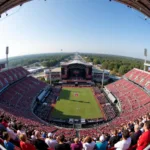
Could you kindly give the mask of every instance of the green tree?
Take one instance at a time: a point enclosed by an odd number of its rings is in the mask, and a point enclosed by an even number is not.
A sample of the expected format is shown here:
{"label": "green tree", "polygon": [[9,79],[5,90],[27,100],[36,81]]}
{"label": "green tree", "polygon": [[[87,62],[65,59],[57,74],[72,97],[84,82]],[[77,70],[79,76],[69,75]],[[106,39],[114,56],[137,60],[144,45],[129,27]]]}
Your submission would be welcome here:
{"label": "green tree", "polygon": [[110,73],[110,74],[115,75],[116,75],[118,71],[114,68]]}
{"label": "green tree", "polygon": [[108,69],[109,64],[107,63],[109,62],[105,62],[103,63],[102,64],[102,69]]}
{"label": "green tree", "polygon": [[120,67],[119,70],[119,74],[121,75],[125,74],[128,70],[127,66],[124,65]]}
{"label": "green tree", "polygon": [[115,65],[114,64],[113,62],[110,62],[108,66],[109,71],[110,70],[113,70]]}
{"label": "green tree", "polygon": [[100,60],[96,58],[94,58],[93,61],[94,64],[100,64]]}

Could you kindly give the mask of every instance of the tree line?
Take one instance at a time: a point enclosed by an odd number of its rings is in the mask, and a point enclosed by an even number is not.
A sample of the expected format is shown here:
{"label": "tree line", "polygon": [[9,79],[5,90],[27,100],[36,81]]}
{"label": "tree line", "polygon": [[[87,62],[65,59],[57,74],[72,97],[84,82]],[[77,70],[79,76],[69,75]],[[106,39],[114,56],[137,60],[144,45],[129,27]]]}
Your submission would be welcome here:
{"label": "tree line", "polygon": [[91,62],[96,65],[96,64],[100,64],[100,68],[102,69],[106,69],[110,70],[110,73],[114,75],[122,75],[126,73],[130,70],[134,68],[144,69],[143,68],[143,66],[144,60],[135,58],[119,56],[112,55],[96,54],[82,54],[82,58],[83,56],[87,62]]}
{"label": "tree line", "polygon": [[28,66],[35,63],[40,63],[44,66],[47,67],[51,67],[55,65],[61,61],[69,57],[72,54],[66,53],[56,53],[52,54],[44,54],[30,55],[22,56],[14,57],[9,59],[9,63],[10,67],[23,66]]}
{"label": "tree line", "polygon": [[[100,64],[100,68],[102,69],[106,69],[110,70],[110,73],[114,75],[120,75],[120,76],[126,73],[130,70],[134,68],[144,69],[143,68],[143,66],[144,60],[135,58],[119,56],[112,55],[98,54],[93,54],[81,53],[83,54],[79,54],[88,62],[91,62],[96,65],[96,64]],[[42,54],[30,55],[15,57],[9,59],[9,64],[11,67],[22,66],[27,66],[38,62],[42,64],[43,66],[47,67],[51,67],[57,64],[61,61],[63,61],[73,55],[72,53],[50,53],[48,54]]]}

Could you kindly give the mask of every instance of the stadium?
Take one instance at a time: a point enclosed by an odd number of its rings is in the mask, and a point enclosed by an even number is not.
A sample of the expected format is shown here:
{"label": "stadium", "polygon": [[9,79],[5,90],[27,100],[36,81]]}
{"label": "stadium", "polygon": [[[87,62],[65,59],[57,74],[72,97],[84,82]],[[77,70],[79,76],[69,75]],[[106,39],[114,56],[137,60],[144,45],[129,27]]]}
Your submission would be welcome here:
{"label": "stadium", "polygon": [[[5,124],[7,128],[12,121],[15,124],[22,124],[25,130],[30,132],[28,139],[35,132],[46,133],[51,133],[57,137],[63,134],[68,142],[71,139],[78,137],[82,139],[83,137],[90,136],[94,141],[97,136],[105,136],[105,139],[112,130],[116,130],[123,135],[123,130],[127,129],[131,130],[130,125],[136,124],[136,122],[142,122],[144,127],[144,123],[150,121],[150,73],[146,69],[150,64],[144,62],[144,70],[134,68],[125,74],[118,80],[112,83],[105,85],[103,83],[109,81],[109,73],[95,71],[93,64],[85,61],[79,53],[75,53],[72,59],[66,62],[60,62],[60,70],[57,72],[52,72],[48,70],[44,72],[47,79],[51,80],[60,78],[60,82],[56,85],[49,84],[41,81],[33,77],[30,72],[23,67],[8,68],[8,59],[4,62],[0,63],[0,108],[1,124]],[[126,0],[117,0],[117,1],[141,11],[143,13],[150,18],[150,8],[149,1],[145,0],[134,1]],[[29,1],[27,0],[3,0],[0,4],[0,14],[1,14],[18,5],[22,5],[24,3]],[[0,138],[0,144],[4,146],[5,144],[4,138],[2,135],[3,130],[0,127],[0,134],[2,138]],[[98,88],[94,83],[95,79],[101,81],[102,88]],[[126,150],[134,150],[138,146],[137,143],[131,146],[129,145]],[[19,148],[18,140],[11,139],[11,142]],[[147,147],[150,141],[146,139],[148,142],[143,149]],[[115,149],[114,146],[107,148],[111,150]],[[53,150],[55,149],[49,146],[48,150]],[[5,54],[8,55],[8,47]],[[147,51],[145,51],[145,56],[147,56]],[[148,122],[148,130],[150,130]]]}

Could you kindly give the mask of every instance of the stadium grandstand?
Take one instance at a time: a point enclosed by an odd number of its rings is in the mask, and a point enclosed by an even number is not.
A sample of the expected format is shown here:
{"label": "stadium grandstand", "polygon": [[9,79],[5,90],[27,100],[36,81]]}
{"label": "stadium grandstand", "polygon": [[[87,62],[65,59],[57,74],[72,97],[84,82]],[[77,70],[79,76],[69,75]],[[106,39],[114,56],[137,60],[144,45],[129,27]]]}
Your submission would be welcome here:
{"label": "stadium grandstand", "polygon": [[[45,75],[49,78],[57,78],[61,79],[61,83],[59,85],[55,86],[43,82],[35,78],[23,67],[5,68],[5,63],[0,63],[0,149],[5,150],[74,150],[98,150],[102,149],[115,150],[150,150],[150,73],[136,68],[131,70],[125,74],[117,81],[105,86],[100,89],[93,84],[93,79],[97,78],[104,81],[108,79],[109,75],[103,71],[98,73],[93,71],[93,65],[84,61],[80,55],[76,53],[74,59],[68,62],[61,63],[61,67],[59,70],[55,70],[53,76],[49,71],[45,71]],[[133,8],[134,8],[140,11],[150,18],[150,2],[147,0],[115,0]],[[15,6],[20,5],[31,0],[0,0],[0,15]],[[150,66],[146,62],[145,66]]]}
{"label": "stadium grandstand", "polygon": [[[67,139],[74,138],[78,135],[80,137],[84,137],[88,135],[95,138],[99,135],[106,133],[108,133],[115,128],[123,127],[130,122],[132,125],[134,121],[140,117],[142,117],[149,113],[149,106],[150,98],[149,93],[150,89],[149,84],[150,73],[148,72],[137,69],[133,69],[127,73],[119,80],[111,84],[105,86],[102,91],[96,87],[92,87],[92,85],[86,84],[89,79],[88,77],[86,82],[86,77],[83,72],[79,72],[78,77],[75,72],[76,79],[73,78],[74,74],[72,73],[77,70],[80,71],[80,63],[71,69],[71,74],[70,72],[66,79],[63,78],[62,80],[71,80],[74,85],[69,82],[68,85],[66,82],[60,86],[52,86],[42,82],[32,77],[28,71],[21,67],[18,67],[2,71],[0,73],[0,102],[1,106],[0,111],[1,112],[2,124],[6,121],[8,122],[11,121],[16,124],[20,122],[24,129],[30,129],[31,127],[35,130],[54,133],[55,137],[63,133]],[[79,81],[83,77],[84,79],[81,84],[77,85],[82,89],[89,87],[92,91],[100,108],[103,113],[103,117],[97,118],[73,118],[75,119],[69,117],[64,119],[59,116],[60,118],[53,116],[53,110],[56,104],[57,108],[57,101],[60,94],[62,90],[66,87],[76,88],[77,76]],[[88,127],[88,131],[84,129]],[[76,60],[72,60],[76,62]],[[79,93],[75,93],[78,95]],[[81,125],[79,128],[79,124]]]}

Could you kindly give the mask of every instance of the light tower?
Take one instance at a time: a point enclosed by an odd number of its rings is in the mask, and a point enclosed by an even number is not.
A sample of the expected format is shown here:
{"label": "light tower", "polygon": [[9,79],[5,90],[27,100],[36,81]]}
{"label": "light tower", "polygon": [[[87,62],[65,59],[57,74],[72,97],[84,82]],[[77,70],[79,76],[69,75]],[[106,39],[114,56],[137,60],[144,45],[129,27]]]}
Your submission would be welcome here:
{"label": "light tower", "polygon": [[105,70],[103,68],[102,81],[101,79],[102,84],[101,87],[101,91],[103,89],[104,83],[105,74]]}
{"label": "light tower", "polygon": [[144,49],[145,62],[144,65],[144,71],[146,71],[146,67],[147,55],[147,49]]}
{"label": "light tower", "polygon": [[6,57],[7,69],[9,69],[9,65],[8,58],[9,51],[9,47],[7,45],[6,50]]}
{"label": "light tower", "polygon": [[51,75],[51,70],[52,70],[50,66],[49,72],[50,74],[49,74],[50,86],[51,84],[52,76]]}
{"label": "light tower", "polygon": [[146,71],[146,67],[148,67],[148,72],[149,70],[150,64],[148,63],[147,62],[147,49],[144,49],[144,54],[145,58],[144,65],[144,71]]}

